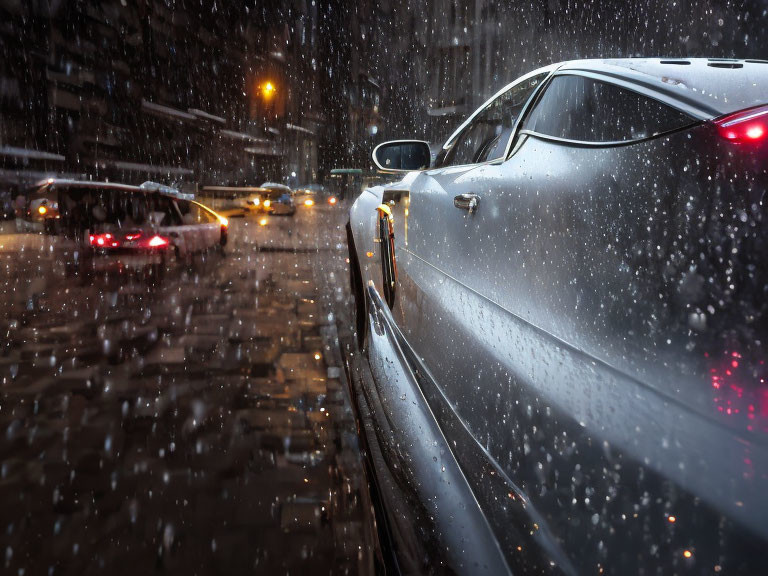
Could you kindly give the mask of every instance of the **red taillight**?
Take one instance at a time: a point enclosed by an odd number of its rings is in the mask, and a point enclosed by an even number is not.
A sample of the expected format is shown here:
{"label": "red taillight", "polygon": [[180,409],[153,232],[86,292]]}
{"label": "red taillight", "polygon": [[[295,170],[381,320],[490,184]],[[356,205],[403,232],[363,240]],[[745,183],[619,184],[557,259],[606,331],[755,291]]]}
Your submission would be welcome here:
{"label": "red taillight", "polygon": [[89,235],[89,241],[90,245],[100,248],[115,248],[120,247],[120,243],[113,235],[109,233],[103,234],[93,234]]}
{"label": "red taillight", "polygon": [[164,247],[169,245],[169,240],[166,238],[158,235],[154,235],[147,243],[147,246],[154,248],[159,248]]}
{"label": "red taillight", "polygon": [[159,235],[155,235],[143,240],[141,231],[125,234],[122,241],[110,233],[96,234],[89,235],[89,241],[90,245],[96,248],[162,248],[166,247],[171,243],[168,238]]}
{"label": "red taillight", "polygon": [[716,119],[714,123],[720,135],[727,140],[736,143],[764,142],[768,134],[768,106],[762,106],[745,110]]}

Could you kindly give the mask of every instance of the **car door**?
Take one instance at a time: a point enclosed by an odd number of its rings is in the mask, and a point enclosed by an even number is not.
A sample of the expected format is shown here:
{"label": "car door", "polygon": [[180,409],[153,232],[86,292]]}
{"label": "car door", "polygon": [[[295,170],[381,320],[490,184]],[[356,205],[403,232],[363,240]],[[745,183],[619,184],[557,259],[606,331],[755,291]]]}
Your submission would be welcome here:
{"label": "car door", "polygon": [[[421,174],[401,190],[394,188],[385,193],[383,201],[389,204],[393,219],[394,241],[398,270],[403,271],[398,283],[405,296],[393,301],[393,314],[398,325],[409,335],[424,327],[417,302],[435,296],[433,286],[442,285],[443,263],[450,258],[448,220],[454,217],[455,202],[461,202],[466,210],[473,209],[471,193],[471,175],[480,165],[500,162],[506,153],[515,123],[524,105],[552,69],[541,69],[522,77],[497,94],[476,111],[448,140],[439,153],[436,162],[436,167]],[[432,363],[438,371],[438,359],[434,358]],[[435,349],[431,344],[425,344],[424,348]]]}
{"label": "car door", "polygon": [[[502,90],[474,113],[449,139],[439,153],[436,161],[437,167],[421,174],[406,188],[385,193],[384,202],[389,203],[393,215],[399,289],[403,295],[392,300],[393,317],[437,381],[449,386],[455,374],[444,360],[445,351],[449,350],[456,364],[475,365],[467,349],[456,348],[452,343],[467,336],[465,328],[455,326],[446,331],[435,329],[440,309],[449,293],[461,300],[467,297],[464,285],[453,283],[455,271],[451,267],[456,255],[456,235],[461,236],[468,223],[459,219],[480,207],[475,206],[473,176],[480,166],[500,163],[506,155],[512,133],[523,107],[552,70],[542,69],[524,76]],[[454,293],[459,289],[461,297]]]}
{"label": "car door", "polygon": [[[384,191],[382,200],[393,215],[397,282],[395,297],[388,298],[394,319],[408,344],[406,348],[425,395],[459,461],[507,556],[513,564],[520,542],[525,542],[527,554],[517,568],[528,570],[554,562],[567,568],[568,561],[534,509],[527,507],[524,491],[503,480],[506,472],[493,463],[498,453],[489,458],[487,452],[498,439],[495,431],[509,432],[507,390],[496,390],[496,384],[508,384],[504,366],[494,356],[493,346],[502,347],[501,341],[485,345],[483,333],[488,333],[494,311],[482,295],[485,289],[481,272],[488,263],[476,258],[479,242],[487,241],[474,218],[504,217],[488,204],[484,189],[491,184],[486,170],[496,170],[504,161],[512,131],[522,109],[551,70],[525,77],[480,109],[439,154],[440,167],[422,173],[400,190],[396,185]],[[379,227],[379,245],[386,246],[386,226]],[[528,546],[529,534],[535,534],[536,547]],[[481,428],[471,417],[488,425]]]}
{"label": "car door", "polygon": [[177,199],[176,201],[182,214],[185,233],[195,250],[203,250],[217,244],[221,235],[221,225],[215,215],[208,211],[201,205],[193,201]]}

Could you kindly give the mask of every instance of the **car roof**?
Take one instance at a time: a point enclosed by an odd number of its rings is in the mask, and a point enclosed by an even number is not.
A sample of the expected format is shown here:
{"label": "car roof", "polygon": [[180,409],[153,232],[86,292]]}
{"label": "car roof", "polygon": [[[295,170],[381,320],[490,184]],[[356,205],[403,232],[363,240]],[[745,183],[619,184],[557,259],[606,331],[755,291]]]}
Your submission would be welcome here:
{"label": "car roof", "polygon": [[96,181],[85,180],[63,179],[49,178],[38,183],[36,193],[40,193],[51,188],[79,188],[105,190],[147,194],[154,193],[171,198],[189,200],[193,200],[194,196],[190,194],[185,194],[173,188],[150,182],[146,182],[140,186],[131,185],[120,183]]}
{"label": "car roof", "polygon": [[266,182],[261,185],[262,188],[276,188],[276,187],[288,189],[290,190],[290,187],[284,184],[272,182]]}
{"label": "car roof", "polygon": [[234,192],[255,193],[262,192],[266,189],[262,187],[248,186],[203,186],[201,191],[208,192]]}
{"label": "car roof", "polygon": [[54,187],[75,188],[86,188],[115,190],[137,192],[146,192],[138,186],[109,182],[103,182],[86,180],[60,179],[51,178],[38,183],[38,187],[45,187],[49,186]]}
{"label": "car roof", "polygon": [[700,119],[708,119],[758,105],[768,103],[768,61],[746,59],[686,58],[617,58],[612,59],[578,60],[563,62],[557,68],[557,73],[571,72],[590,73],[606,77],[616,83],[627,83],[628,87],[669,102]]}

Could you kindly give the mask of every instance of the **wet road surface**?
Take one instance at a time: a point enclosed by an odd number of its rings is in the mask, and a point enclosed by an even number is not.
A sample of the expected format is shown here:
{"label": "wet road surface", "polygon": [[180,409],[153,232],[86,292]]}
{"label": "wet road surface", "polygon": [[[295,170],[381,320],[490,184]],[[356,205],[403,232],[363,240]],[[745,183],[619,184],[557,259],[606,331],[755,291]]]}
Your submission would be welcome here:
{"label": "wet road surface", "polygon": [[53,238],[35,235],[0,235],[0,503],[0,567],[8,574],[172,573],[195,574],[367,574],[372,570],[375,530],[337,340],[337,313],[347,305],[343,208],[300,208],[295,218],[270,217],[263,227],[257,218],[230,219],[230,242],[224,254],[208,253],[190,263],[169,266],[157,279],[122,272],[88,277],[73,275]]}

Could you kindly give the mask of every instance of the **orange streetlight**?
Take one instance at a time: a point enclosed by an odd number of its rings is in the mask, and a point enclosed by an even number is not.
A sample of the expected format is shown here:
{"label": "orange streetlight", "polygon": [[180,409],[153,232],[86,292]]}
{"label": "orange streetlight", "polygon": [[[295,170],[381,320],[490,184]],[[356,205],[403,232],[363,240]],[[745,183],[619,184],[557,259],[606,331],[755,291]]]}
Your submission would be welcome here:
{"label": "orange streetlight", "polygon": [[269,81],[262,84],[261,89],[263,97],[267,100],[271,99],[276,91],[276,89],[273,83]]}

